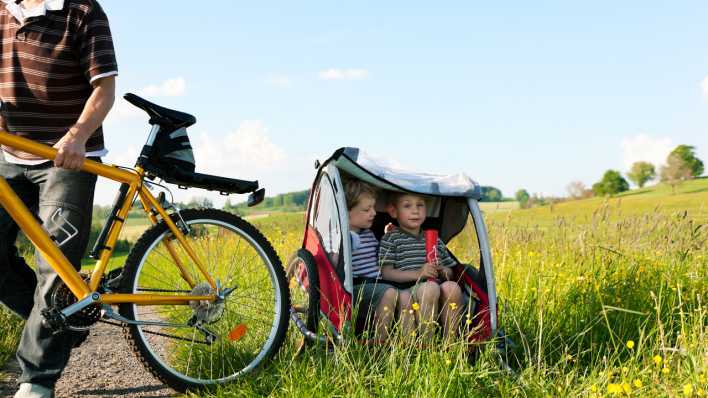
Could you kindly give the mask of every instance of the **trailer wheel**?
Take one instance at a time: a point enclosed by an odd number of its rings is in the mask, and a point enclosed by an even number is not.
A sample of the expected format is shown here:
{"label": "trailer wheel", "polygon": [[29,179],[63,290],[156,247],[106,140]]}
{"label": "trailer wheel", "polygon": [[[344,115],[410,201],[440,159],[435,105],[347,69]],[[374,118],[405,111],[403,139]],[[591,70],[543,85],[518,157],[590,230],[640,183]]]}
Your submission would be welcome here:
{"label": "trailer wheel", "polygon": [[288,262],[286,273],[286,277],[291,298],[290,317],[293,322],[298,329],[305,337],[307,342],[325,342],[325,337],[317,334],[320,317],[320,296],[319,281],[316,263],[312,255],[306,249],[299,249],[291,258]]}

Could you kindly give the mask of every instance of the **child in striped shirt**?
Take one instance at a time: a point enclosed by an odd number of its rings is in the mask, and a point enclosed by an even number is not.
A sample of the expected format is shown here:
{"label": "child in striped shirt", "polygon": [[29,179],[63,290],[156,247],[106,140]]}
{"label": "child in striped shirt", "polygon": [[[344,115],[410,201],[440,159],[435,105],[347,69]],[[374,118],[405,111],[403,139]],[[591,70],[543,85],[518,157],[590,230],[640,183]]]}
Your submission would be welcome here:
{"label": "child in striped shirt", "polygon": [[401,324],[404,331],[411,329],[414,320],[424,340],[429,338],[434,330],[435,322],[439,317],[442,321],[444,337],[455,336],[457,331],[463,304],[462,290],[454,280],[452,268],[457,264],[449,254],[443,242],[438,239],[437,248],[438,261],[434,264],[427,262],[425,238],[421,227],[427,216],[426,202],[422,196],[413,194],[392,192],[389,196],[389,203],[387,209],[391,217],[398,221],[399,227],[383,236],[380,243],[379,258],[383,279],[403,285],[404,289],[400,293],[399,301]]}
{"label": "child in striped shirt", "polygon": [[378,241],[370,229],[376,214],[375,206],[376,192],[373,187],[359,180],[353,180],[346,183],[345,192],[347,203],[349,219],[349,226],[352,245],[352,270],[354,278],[354,300],[357,317],[357,325],[374,325],[377,339],[386,339],[393,320],[397,303],[397,290],[390,285],[382,282],[378,261]]}

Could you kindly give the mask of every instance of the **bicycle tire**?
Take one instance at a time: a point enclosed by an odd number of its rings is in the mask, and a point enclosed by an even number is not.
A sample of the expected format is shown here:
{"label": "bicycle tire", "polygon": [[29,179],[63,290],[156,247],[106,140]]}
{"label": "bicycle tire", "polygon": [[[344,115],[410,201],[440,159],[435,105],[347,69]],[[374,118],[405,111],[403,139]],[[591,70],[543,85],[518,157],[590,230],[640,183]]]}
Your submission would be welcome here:
{"label": "bicycle tire", "polygon": [[[288,328],[289,296],[282,264],[268,240],[253,226],[238,216],[216,209],[188,209],[181,212],[181,217],[191,230],[187,236],[196,255],[203,259],[213,278],[225,275],[223,289],[234,288],[234,292],[225,299],[223,308],[220,312],[210,304],[193,301],[188,305],[141,306],[133,304],[120,304],[119,313],[128,320],[185,323],[200,320],[199,327],[206,329],[217,338],[214,343],[205,343],[210,337],[196,326],[179,328],[165,327],[158,331],[156,326],[126,325],[124,329],[126,338],[137,357],[152,374],[177,391],[197,390],[231,382],[252,371],[259,365],[272,358],[282,345]],[[179,270],[167,251],[159,252],[167,246],[160,243],[173,237],[164,220],[144,232],[130,252],[125,265],[121,292],[126,293],[180,294],[191,290],[191,294],[206,294],[195,290],[209,285],[196,278],[199,274],[193,264],[188,273],[192,276],[197,287],[190,286],[179,274]],[[186,265],[191,261],[186,252],[177,253],[177,258]],[[263,313],[254,313],[253,309],[263,305]],[[207,345],[208,349],[195,348],[196,343]],[[211,238],[212,231],[216,231],[217,240]],[[210,362],[207,367],[202,366],[205,358]],[[191,342],[186,353],[185,340]],[[172,215],[173,221],[178,222],[179,216]],[[204,333],[204,341],[196,338]],[[146,313],[145,307],[155,311]]]}

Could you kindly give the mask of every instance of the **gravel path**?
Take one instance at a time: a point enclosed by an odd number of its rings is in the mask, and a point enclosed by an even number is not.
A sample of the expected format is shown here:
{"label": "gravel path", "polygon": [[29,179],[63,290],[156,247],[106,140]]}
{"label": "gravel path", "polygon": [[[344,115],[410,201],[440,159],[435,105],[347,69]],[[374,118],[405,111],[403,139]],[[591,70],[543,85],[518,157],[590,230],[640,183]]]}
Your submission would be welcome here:
{"label": "gravel path", "polygon": [[[56,387],[56,398],[71,397],[173,397],[176,393],[154,378],[135,357],[125,341],[121,328],[103,323],[98,323],[91,330],[91,334],[85,343],[78,348],[73,350],[70,361]],[[0,377],[0,397],[11,397],[14,393],[16,388],[15,381],[19,373],[18,364],[12,359],[2,370]]]}

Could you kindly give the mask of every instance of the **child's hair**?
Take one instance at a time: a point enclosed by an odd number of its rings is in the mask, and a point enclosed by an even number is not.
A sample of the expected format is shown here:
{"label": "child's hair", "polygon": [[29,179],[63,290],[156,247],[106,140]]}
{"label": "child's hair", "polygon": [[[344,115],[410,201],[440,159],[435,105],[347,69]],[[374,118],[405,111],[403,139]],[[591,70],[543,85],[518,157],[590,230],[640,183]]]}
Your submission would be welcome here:
{"label": "child's hair", "polygon": [[394,191],[389,191],[387,197],[387,202],[386,200],[387,205],[393,206],[397,206],[398,200],[406,193]]}
{"label": "child's hair", "polygon": [[348,210],[350,210],[358,204],[360,200],[362,195],[366,194],[370,196],[375,199],[377,195],[377,190],[372,186],[359,180],[352,179],[345,182],[345,194],[347,205]]}
{"label": "child's hair", "polygon": [[396,206],[401,197],[408,195],[419,197],[423,198],[425,201],[425,196],[413,193],[412,193],[393,191],[389,191],[387,197],[387,205]]}

